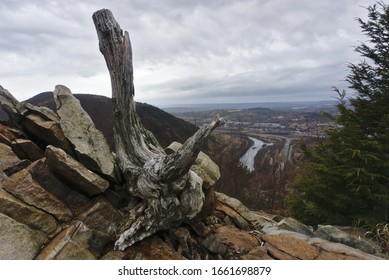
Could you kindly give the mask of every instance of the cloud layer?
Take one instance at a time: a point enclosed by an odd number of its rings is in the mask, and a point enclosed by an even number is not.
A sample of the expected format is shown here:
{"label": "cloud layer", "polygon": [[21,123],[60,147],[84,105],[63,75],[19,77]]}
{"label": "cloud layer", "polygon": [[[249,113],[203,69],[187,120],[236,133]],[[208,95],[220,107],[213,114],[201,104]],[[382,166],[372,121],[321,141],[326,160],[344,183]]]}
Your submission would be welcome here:
{"label": "cloud layer", "polygon": [[104,60],[98,49],[97,37],[91,17],[93,12],[101,8],[111,9],[123,29],[128,30],[133,44],[135,76],[136,100],[158,105],[171,104],[280,101],[291,100],[322,100],[334,97],[331,86],[348,87],[343,81],[347,73],[347,63],[360,60],[352,48],[364,39],[355,18],[366,18],[367,12],[362,6],[367,6],[375,2],[368,0],[323,0],[319,1],[303,0],[222,0],[208,1],[157,0],[65,1],[21,1],[2,0],[0,4],[0,59],[2,66],[0,70],[0,84],[22,100],[43,91],[52,90],[56,84],[64,84],[76,92],[100,94],[110,96],[110,83]]}

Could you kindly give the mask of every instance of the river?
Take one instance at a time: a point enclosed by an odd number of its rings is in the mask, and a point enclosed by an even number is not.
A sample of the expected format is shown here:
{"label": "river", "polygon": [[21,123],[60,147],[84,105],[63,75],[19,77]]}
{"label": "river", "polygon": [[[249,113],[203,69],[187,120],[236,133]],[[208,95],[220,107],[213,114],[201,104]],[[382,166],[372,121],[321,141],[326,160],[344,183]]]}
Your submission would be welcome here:
{"label": "river", "polygon": [[250,140],[254,142],[254,143],[246,152],[240,159],[240,163],[244,166],[250,171],[254,171],[254,159],[258,151],[262,148],[265,143],[265,142],[262,141],[258,139],[252,137],[248,137]]}

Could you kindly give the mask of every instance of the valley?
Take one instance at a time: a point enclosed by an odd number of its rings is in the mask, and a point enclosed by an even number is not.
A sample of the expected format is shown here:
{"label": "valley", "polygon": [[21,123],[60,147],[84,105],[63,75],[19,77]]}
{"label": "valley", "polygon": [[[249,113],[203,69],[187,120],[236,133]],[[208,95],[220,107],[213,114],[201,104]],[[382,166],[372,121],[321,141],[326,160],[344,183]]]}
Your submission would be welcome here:
{"label": "valley", "polygon": [[285,103],[279,104],[271,103],[271,107],[245,108],[240,104],[236,104],[236,110],[233,104],[228,108],[199,111],[202,107],[183,108],[172,110],[168,108],[174,115],[197,126],[207,123],[217,116],[223,117],[227,123],[222,127],[217,132],[247,141],[246,145],[236,149],[235,157],[223,158],[213,158],[218,164],[222,171],[222,177],[218,185],[218,190],[238,198],[250,208],[256,210],[262,210],[272,213],[285,214],[286,208],[284,199],[288,191],[286,186],[294,179],[299,162],[303,157],[299,143],[303,140],[311,145],[324,137],[326,129],[333,123],[321,112],[336,114],[336,108],[334,102],[320,102],[299,105],[294,103],[289,104]]}

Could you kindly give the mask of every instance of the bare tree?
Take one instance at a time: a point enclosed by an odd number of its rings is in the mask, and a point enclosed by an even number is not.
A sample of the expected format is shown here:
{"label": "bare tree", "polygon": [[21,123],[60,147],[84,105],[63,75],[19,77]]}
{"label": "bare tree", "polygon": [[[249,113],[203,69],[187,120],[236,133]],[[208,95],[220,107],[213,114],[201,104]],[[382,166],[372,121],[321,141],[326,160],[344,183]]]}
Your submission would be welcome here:
{"label": "bare tree", "polygon": [[202,180],[193,172],[189,170],[200,151],[201,146],[212,131],[223,123],[222,119],[217,118],[210,124],[201,128],[175,153],[166,155],[152,134],[143,127],[139,121],[136,112],[134,96],[132,53],[128,31],[124,33],[109,10],[103,9],[94,13],[93,18],[99,41],[99,47],[105,59],[111,78],[114,113],[114,136],[117,161],[124,178],[126,188],[131,195],[139,199],[139,203],[129,211],[128,215],[120,229],[120,236],[114,247],[121,250],[159,230],[169,228],[187,219],[193,218],[202,208],[204,197],[202,190]]}

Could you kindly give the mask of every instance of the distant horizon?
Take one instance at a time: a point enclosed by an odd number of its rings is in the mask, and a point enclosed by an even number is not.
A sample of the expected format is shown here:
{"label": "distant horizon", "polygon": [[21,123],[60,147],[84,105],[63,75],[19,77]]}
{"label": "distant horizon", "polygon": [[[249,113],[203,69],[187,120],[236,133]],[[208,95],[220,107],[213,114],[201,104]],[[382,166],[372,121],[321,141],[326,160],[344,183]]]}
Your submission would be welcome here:
{"label": "distant horizon", "polygon": [[[137,100],[136,95],[134,99],[137,102],[144,103],[155,106],[161,108],[177,108],[200,107],[212,107],[219,106],[224,107],[233,105],[236,106],[241,106],[247,108],[251,108],[257,104],[271,105],[272,104],[295,104],[323,103],[325,102],[336,103],[336,98],[331,99],[305,100],[287,100],[283,101],[277,100],[264,101],[246,102],[220,102],[198,103],[179,103],[175,104],[173,103],[159,104],[155,104],[147,102],[141,100]],[[91,95],[104,97],[109,98],[113,97],[102,94],[85,93],[76,92],[71,94],[78,95]],[[47,93],[53,93],[53,91],[48,90],[39,93],[22,101],[27,101],[39,95]]]}

